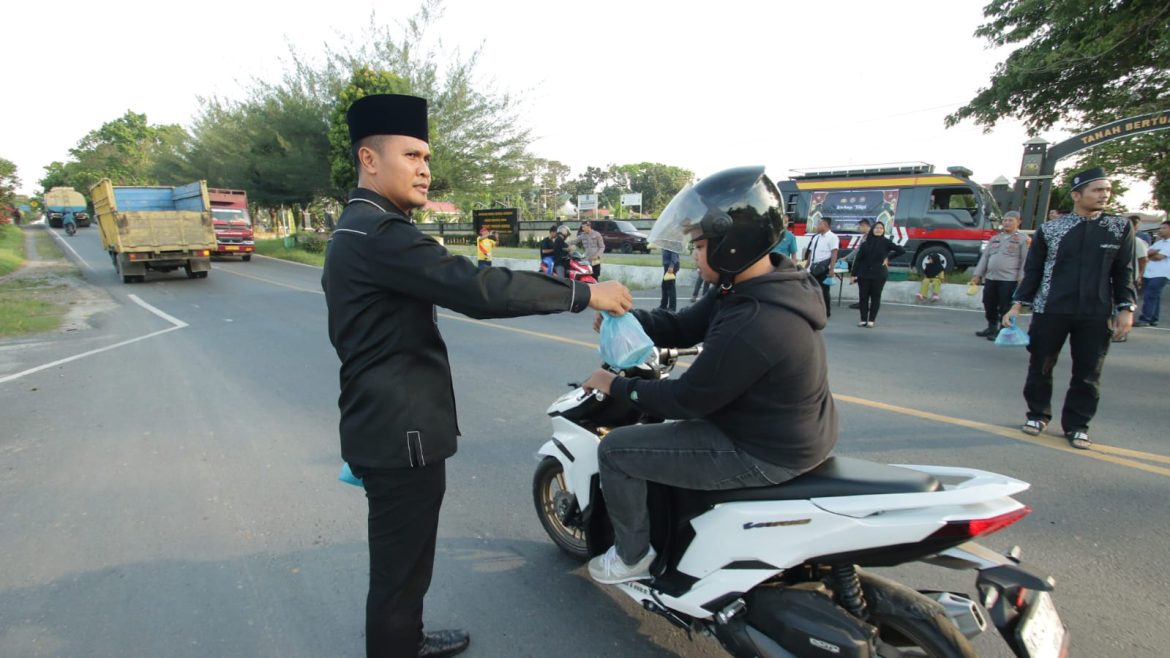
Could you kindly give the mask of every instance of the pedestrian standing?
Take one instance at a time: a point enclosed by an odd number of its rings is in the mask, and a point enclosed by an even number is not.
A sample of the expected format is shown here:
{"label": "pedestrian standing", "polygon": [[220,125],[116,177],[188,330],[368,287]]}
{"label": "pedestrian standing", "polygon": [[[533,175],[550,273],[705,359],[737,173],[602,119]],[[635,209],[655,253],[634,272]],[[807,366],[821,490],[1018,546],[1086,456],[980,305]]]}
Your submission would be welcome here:
{"label": "pedestrian standing", "polygon": [[[1025,434],[1039,435],[1051,420],[1052,372],[1065,341],[1069,340],[1073,372],[1060,419],[1065,437],[1074,448],[1087,449],[1093,445],[1087,432],[1100,398],[1100,377],[1111,337],[1124,338],[1132,328],[1135,293],[1133,277],[1134,237],[1130,223],[1120,217],[1103,213],[1112,193],[1112,185],[1101,168],[1091,168],[1072,177],[1073,212],[1039,226],[1034,235],[1026,261],[1024,277],[1017,288],[1013,305],[1003,319],[1003,326],[1012,326],[1023,306],[1031,306],[1033,314],[1029,332],[1029,366],[1023,394],[1027,405],[1027,419],[1022,428]],[[1116,312],[1111,330],[1109,319]]]}
{"label": "pedestrian standing", "polygon": [[423,600],[431,581],[440,508],[446,487],[445,460],[456,452],[458,427],[447,351],[437,323],[436,305],[477,318],[508,317],[596,309],[622,314],[633,304],[628,291],[618,282],[590,285],[502,268],[477,269],[468,258],[453,255],[414,225],[409,213],[425,204],[431,180],[426,100],[402,95],[370,95],[353,102],[346,115],[358,178],[327,249],[322,280],[327,305],[329,337],[340,359],[339,425],[342,457],[364,484],[369,506],[368,524],[370,585],[366,608],[366,655],[391,658],[452,656],[468,647],[469,635],[462,630],[423,633]]}
{"label": "pedestrian standing", "polygon": [[891,258],[897,258],[905,254],[905,249],[885,236],[885,227],[883,222],[876,222],[864,241],[858,249],[854,258],[852,282],[858,284],[859,290],[860,327],[873,328],[879,311],[883,289],[888,279],[888,263]]}
{"label": "pedestrian standing", "polygon": [[480,229],[477,243],[478,269],[490,268],[492,265],[492,257],[496,241],[492,239],[492,235],[489,228],[485,226]]}
{"label": "pedestrian standing", "polygon": [[[851,249],[850,253],[845,256],[844,260],[849,266],[850,272],[854,271],[854,266],[858,253],[868,236],[871,230],[871,223],[869,219],[862,218],[858,223],[858,235],[854,237],[850,244]],[[860,298],[859,301],[849,304],[849,309],[860,309]]]}
{"label": "pedestrian standing", "polygon": [[[936,252],[927,255],[923,262],[922,269],[922,279],[919,291],[916,295],[916,301],[921,302],[927,299],[928,294],[931,303],[936,303],[940,300],[941,286],[944,281],[944,268],[941,257]],[[929,291],[933,288],[933,294]]]}
{"label": "pedestrian standing", "polygon": [[1135,326],[1157,326],[1160,316],[1160,304],[1163,289],[1170,278],[1170,220],[1162,222],[1157,235],[1159,239],[1151,245],[1148,251],[1148,261],[1142,281],[1143,299],[1141,314]]}
{"label": "pedestrian standing", "polygon": [[831,315],[831,288],[826,282],[831,280],[835,269],[839,251],[840,239],[831,229],[831,219],[823,216],[817,221],[816,234],[812,237],[806,251],[806,258],[810,275],[814,277],[821,286],[826,310],[826,317]]}
{"label": "pedestrian standing", "polygon": [[779,240],[775,246],[771,251],[771,253],[782,255],[795,263],[798,251],[796,239],[794,235],[789,230],[784,230]]}
{"label": "pedestrian standing", "polygon": [[1023,276],[1028,251],[1027,236],[1019,232],[1020,216],[1019,211],[1009,211],[1002,217],[1002,231],[991,237],[980,257],[972,278],[972,284],[983,283],[983,303],[987,325],[985,329],[976,331],[975,335],[994,341],[999,332],[1000,322],[1011,306],[1014,293],[1019,281]]}
{"label": "pedestrian standing", "polygon": [[676,277],[680,267],[679,253],[663,248],[662,255],[663,275],[661,285],[661,300],[658,308],[667,309],[671,311],[677,311]]}
{"label": "pedestrian standing", "polygon": [[577,236],[568,240],[569,245],[580,245],[585,249],[584,257],[591,265],[595,281],[600,281],[601,267],[602,261],[601,257],[605,250],[604,237],[592,228],[592,222],[586,221],[581,224],[581,233]]}

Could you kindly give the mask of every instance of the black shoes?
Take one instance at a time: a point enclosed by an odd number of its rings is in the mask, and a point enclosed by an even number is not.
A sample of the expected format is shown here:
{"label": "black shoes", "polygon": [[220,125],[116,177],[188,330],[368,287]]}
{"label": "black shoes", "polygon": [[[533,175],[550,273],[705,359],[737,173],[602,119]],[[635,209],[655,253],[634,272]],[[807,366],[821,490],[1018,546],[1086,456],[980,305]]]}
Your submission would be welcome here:
{"label": "black shoes", "polygon": [[418,658],[443,658],[461,653],[469,646],[470,636],[465,630],[442,630],[434,632],[425,633],[423,641],[420,645],[418,653]]}
{"label": "black shoes", "polygon": [[860,309],[860,302],[854,302],[849,305],[850,310],[851,309]]}
{"label": "black shoes", "polygon": [[987,338],[993,340],[998,333],[998,328],[994,325],[989,325],[985,330],[979,331],[974,332],[976,336]]}

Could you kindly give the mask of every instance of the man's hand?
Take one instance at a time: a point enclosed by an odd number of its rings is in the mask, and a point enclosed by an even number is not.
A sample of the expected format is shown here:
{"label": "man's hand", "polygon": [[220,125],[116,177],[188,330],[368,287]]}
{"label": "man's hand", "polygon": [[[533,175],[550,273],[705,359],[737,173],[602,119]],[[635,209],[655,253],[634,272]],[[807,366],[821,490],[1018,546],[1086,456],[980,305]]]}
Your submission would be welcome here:
{"label": "man's hand", "polygon": [[1121,310],[1118,314],[1114,322],[1113,337],[1119,340],[1126,337],[1133,327],[1133,311],[1129,310]]}
{"label": "man's hand", "polygon": [[617,281],[608,281],[591,285],[589,307],[595,310],[608,312],[620,316],[632,308],[633,302],[631,294],[625,286]]}
{"label": "man's hand", "polygon": [[1001,323],[1003,327],[1008,328],[1012,326],[1013,322],[1018,316],[1022,307],[1020,304],[1013,304],[1007,313],[1003,317]]}
{"label": "man's hand", "polygon": [[853,276],[855,277],[851,277],[850,282],[851,285],[856,284],[857,281],[857,277]]}
{"label": "man's hand", "polygon": [[610,395],[610,389],[612,383],[617,376],[608,370],[598,369],[582,384],[583,389],[588,393],[592,393],[597,390],[606,395]]}
{"label": "man's hand", "polygon": [[981,277],[977,276],[972,276],[971,279],[971,283],[976,285],[980,285]]}

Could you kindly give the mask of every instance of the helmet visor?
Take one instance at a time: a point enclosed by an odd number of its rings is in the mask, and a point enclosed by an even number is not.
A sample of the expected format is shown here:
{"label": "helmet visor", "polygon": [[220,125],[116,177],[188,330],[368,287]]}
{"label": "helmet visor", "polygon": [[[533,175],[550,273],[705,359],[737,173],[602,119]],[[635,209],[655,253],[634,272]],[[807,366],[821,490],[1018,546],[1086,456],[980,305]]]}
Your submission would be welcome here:
{"label": "helmet visor", "polygon": [[692,185],[687,184],[670,202],[662,212],[651,230],[648,240],[650,245],[678,253],[685,253],[690,242],[701,237],[701,222],[709,210]]}

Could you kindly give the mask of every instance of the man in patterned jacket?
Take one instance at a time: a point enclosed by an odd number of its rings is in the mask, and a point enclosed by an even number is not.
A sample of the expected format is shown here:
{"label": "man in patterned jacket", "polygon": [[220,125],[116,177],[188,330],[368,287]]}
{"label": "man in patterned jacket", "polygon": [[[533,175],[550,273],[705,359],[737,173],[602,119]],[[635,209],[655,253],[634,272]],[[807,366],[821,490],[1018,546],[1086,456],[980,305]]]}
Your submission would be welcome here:
{"label": "man in patterned jacket", "polygon": [[[1102,213],[1112,194],[1112,185],[1101,168],[1091,168],[1072,177],[1073,212],[1038,227],[1026,260],[1024,276],[1015,293],[1013,306],[1003,317],[1003,326],[1010,326],[1024,305],[1032,307],[1033,317],[1030,327],[1029,368],[1023,393],[1028,409],[1023,431],[1033,436],[1042,433],[1051,419],[1052,371],[1067,338],[1070,343],[1072,374],[1061,417],[1063,433],[1072,446],[1083,450],[1092,447],[1087,431],[1098,406],[1100,375],[1111,337],[1123,338],[1132,328],[1136,292],[1133,281],[1134,235],[1129,222],[1120,217]],[[1111,328],[1110,317],[1117,312]]]}

